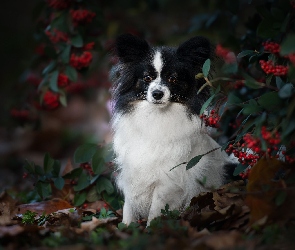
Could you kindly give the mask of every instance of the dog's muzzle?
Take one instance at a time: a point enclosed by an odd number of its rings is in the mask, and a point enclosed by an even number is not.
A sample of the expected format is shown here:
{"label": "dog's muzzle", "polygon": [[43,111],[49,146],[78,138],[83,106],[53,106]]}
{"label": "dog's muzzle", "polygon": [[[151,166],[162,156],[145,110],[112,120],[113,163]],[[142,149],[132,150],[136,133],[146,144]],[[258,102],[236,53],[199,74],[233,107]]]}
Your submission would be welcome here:
{"label": "dog's muzzle", "polygon": [[169,88],[165,85],[158,83],[154,82],[150,84],[150,85],[147,92],[147,99],[150,103],[157,104],[166,104],[169,102],[170,96],[170,92]]}

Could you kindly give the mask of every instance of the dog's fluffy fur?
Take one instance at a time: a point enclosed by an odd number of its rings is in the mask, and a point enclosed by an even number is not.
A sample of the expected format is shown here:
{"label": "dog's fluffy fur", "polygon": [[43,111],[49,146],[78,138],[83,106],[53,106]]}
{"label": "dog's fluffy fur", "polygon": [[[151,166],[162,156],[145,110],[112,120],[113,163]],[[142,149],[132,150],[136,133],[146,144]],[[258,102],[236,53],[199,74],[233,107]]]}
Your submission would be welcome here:
{"label": "dog's fluffy fur", "polygon": [[207,133],[198,116],[201,106],[207,97],[206,90],[197,95],[198,89],[204,84],[204,80],[196,79],[195,75],[200,72],[203,64],[211,55],[211,45],[204,37],[195,37],[185,42],[177,48],[165,47],[150,47],[147,42],[131,35],[126,34],[117,38],[116,45],[116,51],[119,61],[115,74],[113,93],[114,112],[112,124],[114,134],[113,144],[119,171],[116,183],[126,199],[123,210],[123,222],[128,224],[141,218],[148,218],[148,223],[160,213],[167,203],[171,209],[179,209],[189,204],[191,198],[206,189],[197,182],[206,178],[205,186],[212,187],[218,187],[223,183],[224,173],[223,167],[228,161],[227,155],[219,149],[204,156],[197,165],[187,171],[184,164],[172,170],[175,165],[185,162],[198,155],[203,154],[219,146]]}

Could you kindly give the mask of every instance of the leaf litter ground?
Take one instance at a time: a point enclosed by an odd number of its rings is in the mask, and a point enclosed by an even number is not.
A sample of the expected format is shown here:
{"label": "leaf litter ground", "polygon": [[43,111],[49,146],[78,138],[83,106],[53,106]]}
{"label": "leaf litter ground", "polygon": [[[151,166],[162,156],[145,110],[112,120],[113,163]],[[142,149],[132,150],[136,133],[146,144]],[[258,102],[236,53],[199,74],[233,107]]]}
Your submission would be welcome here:
{"label": "leaf litter ground", "polygon": [[[218,189],[202,193],[192,199],[189,208],[182,212],[169,210],[169,205],[162,209],[162,216],[152,220],[150,227],[146,227],[145,221],[139,221],[128,226],[121,223],[122,210],[112,211],[106,208],[103,201],[90,202],[87,208],[73,206],[65,193],[70,193],[69,189],[58,192],[53,192],[53,197],[49,200],[25,204],[14,198],[5,191],[0,194],[0,237],[2,249],[45,249],[55,247],[65,249],[71,248],[78,249],[283,249],[292,249],[294,242],[292,235],[295,231],[294,220],[295,203],[293,202],[294,192],[294,185],[280,179],[274,181],[272,176],[280,170],[282,165],[278,161],[263,159],[254,167],[247,186],[244,181],[232,182]],[[294,177],[294,171],[288,170],[289,181]],[[263,171],[269,175],[263,180],[257,177],[263,175]],[[268,171],[263,170],[268,166]],[[273,169],[270,175],[269,169]],[[283,196],[282,191],[286,192]]]}

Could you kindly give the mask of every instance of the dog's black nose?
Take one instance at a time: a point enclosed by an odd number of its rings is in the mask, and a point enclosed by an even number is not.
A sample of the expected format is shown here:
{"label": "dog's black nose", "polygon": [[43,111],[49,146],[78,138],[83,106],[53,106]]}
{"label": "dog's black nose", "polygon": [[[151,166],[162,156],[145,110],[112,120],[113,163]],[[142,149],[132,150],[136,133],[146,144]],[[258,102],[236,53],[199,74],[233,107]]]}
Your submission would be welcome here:
{"label": "dog's black nose", "polygon": [[158,90],[154,90],[152,93],[153,98],[156,100],[160,100],[164,95],[164,93],[162,91]]}

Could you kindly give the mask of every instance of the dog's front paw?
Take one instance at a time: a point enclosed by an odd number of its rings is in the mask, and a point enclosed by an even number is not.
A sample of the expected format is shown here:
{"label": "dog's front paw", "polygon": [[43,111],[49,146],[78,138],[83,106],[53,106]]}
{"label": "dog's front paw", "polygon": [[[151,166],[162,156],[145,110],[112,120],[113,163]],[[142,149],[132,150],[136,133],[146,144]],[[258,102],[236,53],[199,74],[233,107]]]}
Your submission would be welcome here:
{"label": "dog's front paw", "polygon": [[136,220],[135,216],[134,215],[132,207],[129,203],[130,202],[125,201],[123,208],[123,216],[122,223],[126,224],[128,226],[131,222],[135,222]]}

